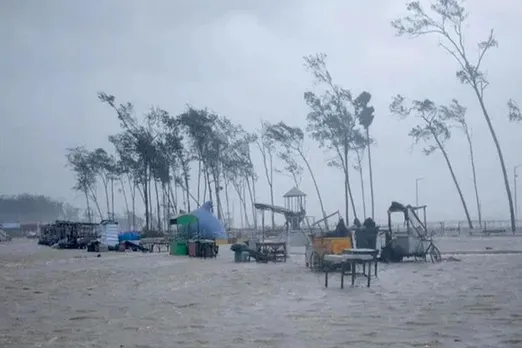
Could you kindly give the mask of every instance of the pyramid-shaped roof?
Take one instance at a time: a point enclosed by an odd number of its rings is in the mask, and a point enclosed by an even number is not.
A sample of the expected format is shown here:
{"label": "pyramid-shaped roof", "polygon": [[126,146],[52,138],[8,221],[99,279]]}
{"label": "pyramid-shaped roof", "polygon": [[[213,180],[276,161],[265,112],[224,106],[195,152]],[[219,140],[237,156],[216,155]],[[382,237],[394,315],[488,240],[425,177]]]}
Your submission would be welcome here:
{"label": "pyramid-shaped roof", "polygon": [[294,187],[282,196],[285,198],[290,197],[305,197],[306,195],[306,194],[296,187]]}

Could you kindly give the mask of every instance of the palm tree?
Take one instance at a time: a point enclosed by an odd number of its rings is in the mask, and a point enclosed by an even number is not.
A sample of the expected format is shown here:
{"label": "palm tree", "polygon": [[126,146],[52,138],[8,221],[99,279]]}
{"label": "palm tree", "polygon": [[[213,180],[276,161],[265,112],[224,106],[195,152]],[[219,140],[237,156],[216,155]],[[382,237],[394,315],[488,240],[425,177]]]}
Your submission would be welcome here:
{"label": "palm tree", "polygon": [[371,140],[370,136],[369,129],[374,119],[374,107],[368,105],[371,99],[371,93],[364,91],[354,100],[354,106],[356,111],[356,115],[359,121],[359,124],[365,129],[368,158],[369,170],[370,187],[371,203],[371,216],[373,220],[375,212],[374,199],[373,176],[372,168],[371,151]]}

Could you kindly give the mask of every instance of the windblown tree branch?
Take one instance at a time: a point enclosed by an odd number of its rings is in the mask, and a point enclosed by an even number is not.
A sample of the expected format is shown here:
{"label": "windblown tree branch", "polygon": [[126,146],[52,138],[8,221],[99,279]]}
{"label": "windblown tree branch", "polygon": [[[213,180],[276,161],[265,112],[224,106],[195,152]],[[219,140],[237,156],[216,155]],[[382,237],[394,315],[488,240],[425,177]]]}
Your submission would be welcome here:
{"label": "windblown tree branch", "polygon": [[522,121],[522,114],[519,107],[516,103],[516,102],[511,99],[510,99],[507,104],[508,108],[508,117],[509,121],[514,122],[518,122]]}

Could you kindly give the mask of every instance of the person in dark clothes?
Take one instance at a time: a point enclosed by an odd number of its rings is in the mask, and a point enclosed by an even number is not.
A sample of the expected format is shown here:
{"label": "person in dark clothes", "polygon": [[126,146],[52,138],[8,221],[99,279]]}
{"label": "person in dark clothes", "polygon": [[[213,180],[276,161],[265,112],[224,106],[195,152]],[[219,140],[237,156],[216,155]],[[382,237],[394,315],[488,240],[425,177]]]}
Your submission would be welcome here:
{"label": "person in dark clothes", "polygon": [[348,236],[349,232],[349,231],[346,226],[344,221],[341,217],[332,236],[337,237],[344,237]]}

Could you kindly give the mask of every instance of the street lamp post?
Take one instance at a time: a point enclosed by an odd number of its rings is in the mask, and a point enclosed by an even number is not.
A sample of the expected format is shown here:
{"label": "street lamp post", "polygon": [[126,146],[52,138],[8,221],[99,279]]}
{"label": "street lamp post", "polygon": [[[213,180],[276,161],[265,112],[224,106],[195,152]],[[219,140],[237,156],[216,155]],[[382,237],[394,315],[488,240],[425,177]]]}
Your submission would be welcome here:
{"label": "street lamp post", "polygon": [[423,178],[421,177],[417,178],[416,178],[415,182],[416,196],[416,206],[419,206],[419,190],[418,185],[419,181],[423,180]]}
{"label": "street lamp post", "polygon": [[513,169],[513,188],[515,192],[515,220],[518,220],[518,209],[517,190],[517,177],[518,179],[517,170],[518,168],[522,167],[522,164],[518,164],[520,165],[516,165]]}

